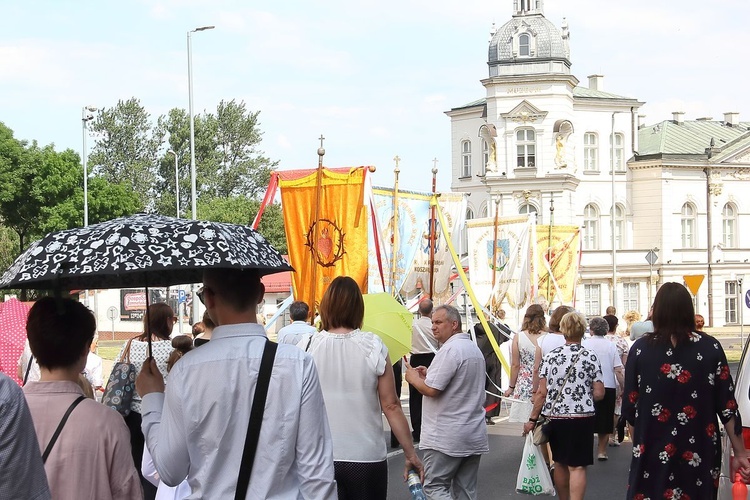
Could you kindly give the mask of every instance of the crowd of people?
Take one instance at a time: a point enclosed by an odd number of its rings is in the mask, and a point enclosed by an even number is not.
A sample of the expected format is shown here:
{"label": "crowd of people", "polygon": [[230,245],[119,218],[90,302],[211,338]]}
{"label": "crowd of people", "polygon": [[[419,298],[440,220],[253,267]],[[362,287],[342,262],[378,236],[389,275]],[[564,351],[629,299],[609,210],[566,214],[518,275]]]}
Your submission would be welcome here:
{"label": "crowd of people", "polygon": [[[166,303],[151,304],[144,318],[143,333],[123,344],[117,359],[136,367],[135,394],[123,415],[95,401],[104,388],[101,358],[95,355],[96,325],[92,312],[71,299],[45,298],[34,303],[27,321],[28,342],[17,368],[24,390],[0,373],[0,485],[14,485],[6,498],[170,498],[260,498],[387,499],[388,466],[383,414],[403,457],[403,475],[417,474],[429,499],[479,499],[478,474],[481,456],[489,452],[488,425],[501,397],[510,400],[509,421],[523,423],[523,434],[531,432],[540,420],[547,420],[548,444],[540,445],[560,499],[584,499],[587,467],[608,459],[608,446],[621,446],[625,422],[633,449],[627,498],[716,498],[721,454],[719,421],[725,428],[734,453],[733,468],[750,481],[750,463],[743,442],[732,378],[720,343],[702,331],[703,324],[684,285],[663,283],[644,322],[634,310],[623,315],[624,328],[611,308],[601,317],[588,318],[568,306],[558,306],[548,319],[541,304],[530,305],[510,344],[511,362],[507,390],[500,394],[501,368],[484,328],[466,334],[458,309],[421,299],[412,328],[411,357],[394,360],[380,337],[362,329],[365,305],[356,281],[343,275],[332,280],[319,305],[319,328],[312,326],[310,306],[300,301],[290,305],[291,324],[278,331],[278,344],[269,341],[255,314],[264,292],[258,271],[206,270],[199,297],[207,309],[202,321],[193,325],[193,337],[172,335],[176,315]],[[409,391],[410,423],[400,404],[401,381],[392,367],[401,361]],[[503,335],[489,327],[497,345]]]}

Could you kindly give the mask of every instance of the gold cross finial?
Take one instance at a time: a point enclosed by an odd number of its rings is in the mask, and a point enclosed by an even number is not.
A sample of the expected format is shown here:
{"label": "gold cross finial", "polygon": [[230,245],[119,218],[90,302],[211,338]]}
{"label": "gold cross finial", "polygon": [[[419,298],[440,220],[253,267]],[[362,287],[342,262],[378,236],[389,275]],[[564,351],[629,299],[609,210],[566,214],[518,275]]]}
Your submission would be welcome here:
{"label": "gold cross finial", "polygon": [[437,174],[438,171],[437,166],[439,160],[436,158],[435,158],[431,161],[433,161],[433,167],[432,172],[433,174]]}
{"label": "gold cross finial", "polygon": [[319,138],[320,142],[320,147],[318,150],[318,154],[322,161],[322,158],[325,154],[325,150],[323,146],[323,142],[325,139],[325,137],[321,134]]}
{"label": "gold cross finial", "polygon": [[393,159],[393,160],[395,163],[395,167],[394,172],[398,173],[400,170],[399,166],[401,159],[397,154]]}

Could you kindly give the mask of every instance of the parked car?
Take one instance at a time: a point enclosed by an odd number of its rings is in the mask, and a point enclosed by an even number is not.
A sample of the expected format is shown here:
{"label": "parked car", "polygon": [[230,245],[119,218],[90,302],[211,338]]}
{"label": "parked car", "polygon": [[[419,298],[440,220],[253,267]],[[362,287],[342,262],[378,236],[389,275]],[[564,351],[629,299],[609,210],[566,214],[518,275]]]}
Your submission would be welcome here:
{"label": "parked car", "polygon": [[[745,448],[750,450],[750,356],[748,356],[748,346],[750,343],[750,336],[745,343],[734,380],[735,380],[735,396],[738,404],[738,408],[743,422],[743,427],[742,431]],[[733,457],[733,453],[731,445],[724,429],[722,429],[722,464],[720,473],[718,499],[721,500],[732,500],[732,489],[734,477],[730,477],[730,465]]]}

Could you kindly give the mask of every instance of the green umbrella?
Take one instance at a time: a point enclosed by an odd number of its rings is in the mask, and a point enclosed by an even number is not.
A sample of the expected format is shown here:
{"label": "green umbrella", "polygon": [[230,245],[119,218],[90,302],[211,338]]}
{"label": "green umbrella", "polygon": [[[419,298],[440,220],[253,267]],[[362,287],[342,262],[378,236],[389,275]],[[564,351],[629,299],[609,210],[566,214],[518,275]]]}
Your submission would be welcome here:
{"label": "green umbrella", "polygon": [[388,293],[377,293],[363,295],[365,308],[362,330],[372,332],[379,336],[388,348],[391,362],[394,363],[411,350],[411,327],[414,316],[407,309]]}

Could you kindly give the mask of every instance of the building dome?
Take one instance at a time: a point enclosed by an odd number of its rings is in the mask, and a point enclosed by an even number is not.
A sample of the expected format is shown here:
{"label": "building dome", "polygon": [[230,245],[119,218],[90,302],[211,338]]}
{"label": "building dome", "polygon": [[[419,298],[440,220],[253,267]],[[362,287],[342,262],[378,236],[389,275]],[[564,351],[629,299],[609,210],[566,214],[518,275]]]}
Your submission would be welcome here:
{"label": "building dome", "polygon": [[[564,20],[562,30],[558,28],[540,13],[516,15],[492,34],[489,46],[488,61],[490,68],[490,75],[548,72],[569,74],[570,66],[569,34],[567,25]],[[499,70],[498,66],[518,66],[516,70],[509,69]],[[551,60],[562,64],[550,65]]]}

